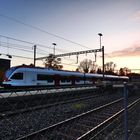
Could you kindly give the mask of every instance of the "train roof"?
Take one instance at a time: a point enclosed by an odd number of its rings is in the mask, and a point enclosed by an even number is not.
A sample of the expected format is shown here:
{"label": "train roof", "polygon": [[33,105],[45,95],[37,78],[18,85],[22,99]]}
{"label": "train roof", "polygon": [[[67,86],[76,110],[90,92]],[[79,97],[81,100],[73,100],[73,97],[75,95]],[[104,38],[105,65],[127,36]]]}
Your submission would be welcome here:
{"label": "train roof", "polygon": [[[122,76],[112,75],[104,75],[105,78],[109,78],[122,79],[128,79],[130,78],[126,76]],[[99,77],[99,78],[103,77],[103,74],[94,74],[94,76],[92,77],[96,76],[94,77]],[[91,77],[93,74],[89,73],[86,73],[86,74],[87,77]]]}
{"label": "train roof", "polygon": [[39,72],[43,73],[47,73],[46,72],[51,75],[55,75],[53,74],[57,75],[70,76],[74,75],[72,76],[78,76],[83,77],[84,76],[83,73],[72,71],[57,70],[52,69],[48,68],[36,67],[30,67],[26,66],[28,67],[24,66],[19,66],[15,67],[15,70],[21,70],[26,69],[26,71],[38,72],[39,74]]}

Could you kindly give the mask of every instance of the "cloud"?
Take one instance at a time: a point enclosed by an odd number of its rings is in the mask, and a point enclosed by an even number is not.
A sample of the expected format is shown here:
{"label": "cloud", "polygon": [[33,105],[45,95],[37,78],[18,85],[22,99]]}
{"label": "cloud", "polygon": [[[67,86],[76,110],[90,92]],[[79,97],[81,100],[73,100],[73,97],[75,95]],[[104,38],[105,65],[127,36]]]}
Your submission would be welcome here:
{"label": "cloud", "polygon": [[136,20],[134,21],[140,20],[140,10],[137,11],[133,14],[131,18],[133,19],[131,20]]}
{"label": "cloud", "polygon": [[136,56],[140,56],[140,43],[136,43],[138,44],[133,44],[133,45],[127,48],[120,50],[112,52],[113,53],[106,54],[106,57],[113,57],[111,58],[116,57],[127,57]]}

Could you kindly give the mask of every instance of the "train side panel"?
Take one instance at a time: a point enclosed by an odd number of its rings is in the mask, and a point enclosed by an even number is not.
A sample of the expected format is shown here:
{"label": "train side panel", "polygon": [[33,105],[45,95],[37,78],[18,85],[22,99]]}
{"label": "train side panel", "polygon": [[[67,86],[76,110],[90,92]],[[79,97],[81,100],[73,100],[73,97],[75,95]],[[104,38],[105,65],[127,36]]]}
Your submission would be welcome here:
{"label": "train side panel", "polygon": [[24,78],[25,76],[25,81],[22,82],[25,83],[25,86],[36,86],[37,85],[37,81],[36,74],[35,72],[29,71],[26,69],[25,68],[25,73]]}
{"label": "train side panel", "polygon": [[58,87],[62,85],[67,85],[65,86],[71,85],[73,86],[78,85],[91,84],[93,85],[99,83],[96,81],[101,81],[105,80],[106,83],[112,83],[120,81],[125,81],[129,80],[128,77],[124,77],[111,75],[105,75],[104,80],[102,74],[87,74],[76,72],[72,72],[56,70],[42,68],[32,67],[33,68],[25,67],[14,67],[12,68],[6,72],[5,76],[5,80],[3,83],[4,85],[19,86],[53,86]]}

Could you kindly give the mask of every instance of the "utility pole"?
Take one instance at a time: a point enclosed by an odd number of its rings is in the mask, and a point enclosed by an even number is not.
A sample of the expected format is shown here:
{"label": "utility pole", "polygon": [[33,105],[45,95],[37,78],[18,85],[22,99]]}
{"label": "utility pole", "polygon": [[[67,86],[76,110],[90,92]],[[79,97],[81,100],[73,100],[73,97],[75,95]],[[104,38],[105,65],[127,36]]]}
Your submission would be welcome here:
{"label": "utility pole", "polygon": [[125,140],[128,140],[128,107],[127,109],[128,103],[128,88],[127,90],[128,87],[126,82],[124,82],[124,90],[123,88],[124,92],[124,128],[125,136]]}
{"label": "utility pole", "polygon": [[34,47],[34,67],[36,64],[36,45],[32,46]]}

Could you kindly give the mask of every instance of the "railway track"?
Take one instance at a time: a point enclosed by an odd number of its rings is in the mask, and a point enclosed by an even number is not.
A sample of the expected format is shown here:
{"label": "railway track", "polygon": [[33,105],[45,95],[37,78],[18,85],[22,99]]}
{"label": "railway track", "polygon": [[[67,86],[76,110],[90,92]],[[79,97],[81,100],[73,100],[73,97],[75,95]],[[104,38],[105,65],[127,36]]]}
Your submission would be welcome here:
{"label": "railway track", "polygon": [[101,94],[95,93],[93,93],[97,91],[93,88],[89,88],[91,89],[82,89],[70,91],[61,92],[53,94],[41,94],[31,95],[33,94],[26,96],[19,96],[11,98],[4,98],[0,99],[1,106],[0,107],[0,119],[2,119],[2,118],[14,115],[17,115],[21,113],[24,113],[37,110],[53,107],[59,105],[60,105],[77,102],[86,100],[96,98],[102,97],[106,97],[107,95],[107,93]]}
{"label": "railway track", "polygon": [[52,103],[44,105],[40,105],[26,108],[21,109],[21,108],[17,110],[11,111],[4,111],[0,114],[0,118],[11,116],[16,115],[23,113],[24,113],[37,110],[42,109],[43,109],[56,106],[59,105],[60,105],[76,102],[86,100],[94,98],[97,98],[101,96],[102,95],[92,95],[92,96],[77,98],[76,100],[74,97],[66,101],[59,101],[56,103]]}
{"label": "railway track", "polygon": [[91,89],[83,89],[67,91],[62,91],[58,93],[43,94],[38,91],[36,91],[36,94],[31,94],[24,96],[20,96],[17,92],[16,96],[17,95],[16,97],[8,98],[3,98],[5,97],[0,98],[0,105],[1,103],[0,110],[0,117],[2,117],[6,115],[10,115],[28,111],[35,110],[43,108],[45,108],[58,105],[61,104],[72,102],[80,101],[81,100],[85,100],[91,98],[97,97],[96,95],[98,94],[94,93],[94,88],[89,88]]}
{"label": "railway track", "polygon": [[0,129],[2,128],[0,135],[3,139],[4,140],[6,140],[15,139],[25,135],[25,134],[29,134],[31,133],[39,130],[52,125],[59,122],[74,116],[82,113],[98,106],[100,106],[106,103],[108,103],[120,97],[120,94],[118,97],[117,93],[114,98],[114,94],[110,94],[112,95],[107,95],[101,96],[103,95],[97,95],[100,97],[97,97],[94,95],[86,97],[81,97],[81,99],[75,99],[67,101],[62,102],[62,103],[51,105],[47,107],[47,106],[42,107],[29,110],[22,110],[18,112],[8,112],[2,116],[1,115],[0,122]]}
{"label": "railway track", "polygon": [[[92,137],[102,129],[103,129],[103,127],[109,123],[124,111],[123,106],[123,98],[121,98],[117,100],[99,107],[95,109],[91,110],[76,116],[65,120],[58,123],[52,125],[48,127],[30,134],[20,138],[18,138],[18,140],[22,140],[26,139],[31,140],[64,140],[83,140],[88,139]],[[131,107],[135,104],[140,101],[140,99],[131,99],[131,100],[128,107],[130,108]]]}
{"label": "railway track", "polygon": [[25,87],[21,87],[13,88],[15,87],[11,88],[8,88],[0,87],[0,93],[15,92],[29,91],[42,90],[51,90],[56,89],[56,90],[60,89],[64,89],[71,88],[69,89],[77,88],[81,88],[86,87],[84,88],[93,87],[93,85],[85,84],[86,85],[82,85],[70,86],[72,85],[66,86],[67,85],[63,86],[57,86],[59,87],[51,86],[47,86],[49,87],[44,86],[34,87],[27,87],[23,88]]}

